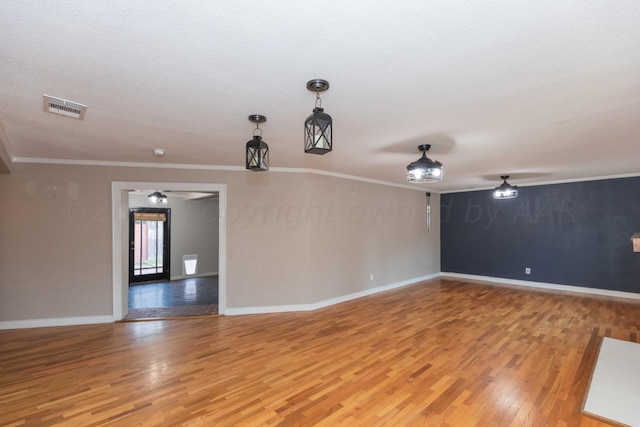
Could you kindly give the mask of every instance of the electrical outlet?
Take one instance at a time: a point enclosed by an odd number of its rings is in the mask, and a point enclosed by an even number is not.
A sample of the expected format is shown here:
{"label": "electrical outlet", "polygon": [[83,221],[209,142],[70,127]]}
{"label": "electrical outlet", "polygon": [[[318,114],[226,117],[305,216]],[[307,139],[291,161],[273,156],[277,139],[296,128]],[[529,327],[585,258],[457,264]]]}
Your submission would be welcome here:
{"label": "electrical outlet", "polygon": [[530,273],[531,275],[531,268],[525,268],[525,274],[529,275]]}
{"label": "electrical outlet", "polygon": [[370,274],[370,280],[373,281],[374,279],[374,274]]}

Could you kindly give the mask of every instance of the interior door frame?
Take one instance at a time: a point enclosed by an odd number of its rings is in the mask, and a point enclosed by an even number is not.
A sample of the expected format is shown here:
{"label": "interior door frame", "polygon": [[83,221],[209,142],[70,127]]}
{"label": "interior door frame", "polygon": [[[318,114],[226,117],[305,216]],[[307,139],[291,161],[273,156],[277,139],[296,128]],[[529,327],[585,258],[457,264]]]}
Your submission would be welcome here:
{"label": "interior door frame", "polygon": [[219,290],[218,314],[225,314],[227,298],[226,275],[226,223],[227,201],[227,184],[191,183],[161,182],[133,182],[113,181],[111,197],[112,201],[112,273],[113,307],[113,321],[122,320],[128,312],[128,258],[129,252],[128,225],[129,211],[128,192],[137,190],[144,191],[160,188],[164,191],[185,191],[218,193],[219,199],[219,216],[218,243],[219,249],[218,272],[218,284]]}

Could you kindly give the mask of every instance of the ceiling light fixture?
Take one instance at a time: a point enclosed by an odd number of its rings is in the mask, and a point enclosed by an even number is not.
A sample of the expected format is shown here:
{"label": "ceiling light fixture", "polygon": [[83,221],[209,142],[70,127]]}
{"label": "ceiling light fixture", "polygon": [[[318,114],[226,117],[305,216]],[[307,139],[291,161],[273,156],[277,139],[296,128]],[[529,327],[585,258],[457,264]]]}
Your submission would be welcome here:
{"label": "ceiling light fixture", "polygon": [[323,92],[329,89],[329,82],[321,79],[315,79],[307,82],[307,89],[316,92],[316,100],[315,107],[312,114],[305,120],[305,145],[304,149],[305,153],[319,154],[322,155],[332,151],[332,119],[330,115],[326,114],[321,106],[320,92]]}
{"label": "ceiling light fixture", "polygon": [[262,132],[258,124],[266,122],[267,117],[256,114],[248,116],[249,121],[256,123],[256,128],[253,133],[253,139],[247,142],[246,147],[246,169],[254,171],[268,171],[269,167],[269,148],[266,142],[263,141],[261,136]]}
{"label": "ceiling light fixture", "polygon": [[165,152],[165,150],[160,148],[155,148],[157,149],[153,149],[153,154],[158,157],[160,157],[164,156]]}
{"label": "ceiling light fixture", "polygon": [[410,163],[407,167],[407,180],[411,183],[423,183],[440,181],[443,177],[442,163],[430,159],[426,156],[426,152],[430,149],[431,145],[427,144],[424,144],[417,147],[422,153],[422,157],[416,161]]}
{"label": "ceiling light fixture", "polygon": [[509,178],[509,175],[504,175],[500,177],[503,179],[503,183],[497,187],[493,191],[493,199],[508,199],[517,198],[518,194],[517,186],[513,186],[507,183],[507,179]]}
{"label": "ceiling light fixture", "polygon": [[167,205],[168,201],[167,196],[164,194],[158,191],[148,195],[148,203],[152,205]]}

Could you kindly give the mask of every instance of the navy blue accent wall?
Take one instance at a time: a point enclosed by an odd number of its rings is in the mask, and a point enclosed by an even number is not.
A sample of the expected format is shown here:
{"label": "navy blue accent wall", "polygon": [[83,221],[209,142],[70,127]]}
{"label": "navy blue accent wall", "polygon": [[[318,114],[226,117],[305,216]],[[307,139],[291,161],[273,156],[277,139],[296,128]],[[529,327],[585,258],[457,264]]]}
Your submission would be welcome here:
{"label": "navy blue accent wall", "polygon": [[[517,199],[493,200],[491,190],[445,194],[441,195],[441,271],[513,279],[640,293],[640,254],[632,251],[631,235],[640,231],[640,177],[560,184],[520,187]],[[525,274],[526,266],[532,269],[530,275]]]}

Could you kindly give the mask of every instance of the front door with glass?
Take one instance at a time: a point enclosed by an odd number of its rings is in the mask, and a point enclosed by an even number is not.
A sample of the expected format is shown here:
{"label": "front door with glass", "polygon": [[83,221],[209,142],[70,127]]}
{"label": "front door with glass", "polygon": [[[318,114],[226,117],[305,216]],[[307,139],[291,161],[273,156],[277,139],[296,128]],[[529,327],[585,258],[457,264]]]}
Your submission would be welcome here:
{"label": "front door with glass", "polygon": [[169,280],[170,276],[169,266],[170,230],[170,208],[134,208],[129,211],[129,240],[130,244],[129,259],[129,282],[133,283],[163,280]]}

